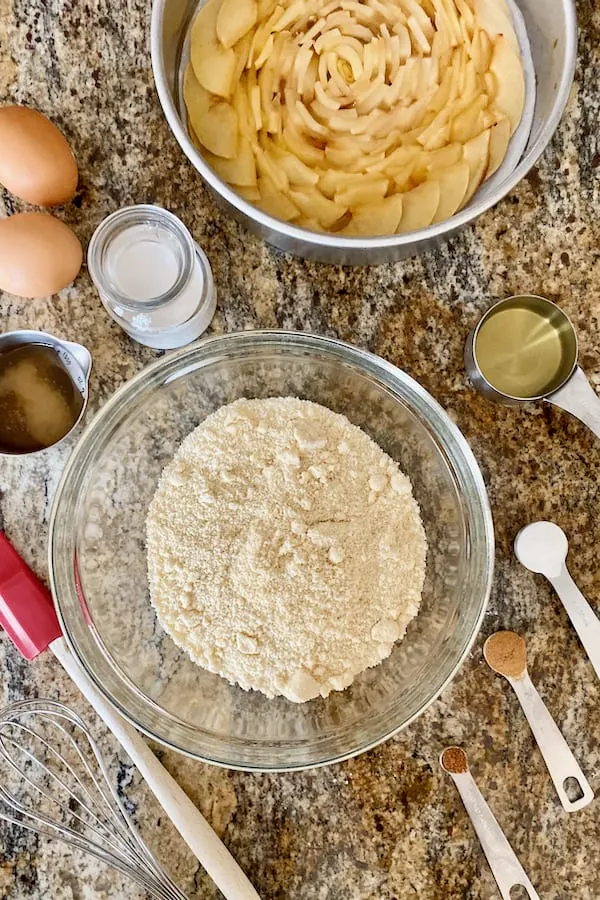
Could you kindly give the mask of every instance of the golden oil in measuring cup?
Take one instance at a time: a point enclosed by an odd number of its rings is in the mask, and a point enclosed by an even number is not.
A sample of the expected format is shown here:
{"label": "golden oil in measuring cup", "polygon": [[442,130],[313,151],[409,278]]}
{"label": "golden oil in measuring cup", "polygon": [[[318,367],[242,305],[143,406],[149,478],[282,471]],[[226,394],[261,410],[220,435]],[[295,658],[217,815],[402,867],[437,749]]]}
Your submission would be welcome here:
{"label": "golden oil in measuring cup", "polygon": [[41,344],[30,343],[20,345],[0,353],[0,452],[17,453],[26,453],[44,449],[57,442],[68,433],[80,415],[84,400],[55,349]]}
{"label": "golden oil in measuring cup", "polygon": [[510,302],[501,305],[484,320],[477,334],[474,348],[477,365],[487,382],[498,391],[508,397],[519,399],[541,398],[557,390],[571,373],[577,352],[576,341],[569,321],[559,309],[550,307],[542,298],[526,296],[513,298]]}

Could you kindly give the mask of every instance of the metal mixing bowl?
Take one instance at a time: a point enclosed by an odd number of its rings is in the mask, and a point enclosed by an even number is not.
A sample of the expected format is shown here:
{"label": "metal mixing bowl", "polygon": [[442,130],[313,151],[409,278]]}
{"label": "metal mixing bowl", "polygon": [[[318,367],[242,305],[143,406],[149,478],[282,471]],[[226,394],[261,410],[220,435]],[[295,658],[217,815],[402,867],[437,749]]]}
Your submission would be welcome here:
{"label": "metal mixing bowl", "polygon": [[290,253],[319,261],[341,264],[372,264],[392,261],[419,253],[447,238],[497,203],[526,175],[549,143],[562,115],[573,79],[577,46],[576,12],[573,0],[549,0],[545,4],[534,0],[516,0],[526,22],[536,74],[537,90],[533,124],[527,148],[518,166],[491,191],[478,199],[477,194],[465,208],[449,220],[412,233],[386,237],[352,238],[313,232],[291,225],[266,214],[242,198],[214,173],[188,136],[185,119],[181,114],[179,82],[183,44],[191,19],[203,0],[153,0],[151,42],[152,63],[158,94],[169,124],[179,144],[212,192],[236,218],[271,244]]}
{"label": "metal mixing bowl", "polygon": [[[67,466],[55,500],[50,533],[50,565],[52,589],[63,630],[71,648],[98,687],[133,724],[161,742],[197,758],[230,767],[260,770],[305,768],[344,759],[381,742],[421,714],[456,673],[477,635],[488,598],[493,570],[493,528],[485,488],[477,463],[459,430],[428,393],[404,373],[378,357],[332,339],[288,332],[244,332],[207,340],[164,357],[140,373],[109,400],[84,433]],[[182,439],[214,409],[237,398],[295,395],[324,404],[363,428],[398,462],[411,479],[420,507],[429,545],[422,605],[406,636],[384,663],[361,674],[347,690],[300,705],[241,689],[193,664],[158,624],[149,600],[145,544],[146,513],[163,468],[172,458]]]}

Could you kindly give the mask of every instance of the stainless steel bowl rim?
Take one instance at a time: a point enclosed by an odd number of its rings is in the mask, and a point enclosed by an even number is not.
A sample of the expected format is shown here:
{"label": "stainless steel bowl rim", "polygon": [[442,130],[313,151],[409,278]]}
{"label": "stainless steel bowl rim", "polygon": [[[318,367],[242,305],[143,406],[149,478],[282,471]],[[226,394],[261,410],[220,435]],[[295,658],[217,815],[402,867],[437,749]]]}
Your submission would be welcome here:
{"label": "stainless steel bowl rim", "polygon": [[509,193],[536,163],[548,144],[563,114],[568,98],[575,71],[577,52],[577,35],[576,12],[573,0],[565,0],[565,11],[567,16],[566,47],[566,63],[557,91],[553,114],[545,123],[537,139],[508,178],[485,200],[477,202],[445,221],[420,230],[399,235],[372,237],[342,237],[329,233],[320,233],[290,225],[265,213],[244,199],[215,174],[192,143],[183,127],[169,91],[161,46],[162,39],[161,28],[163,10],[166,0],[153,0],[151,19],[151,59],[156,88],[167,121],[183,151],[202,177],[213,189],[242,214],[270,231],[275,231],[292,241],[299,241],[312,246],[332,248],[340,250],[397,248],[440,238],[475,220]]}
{"label": "stainless steel bowl rim", "polygon": [[[308,333],[279,330],[253,330],[209,337],[167,354],[146,367],[117,390],[87,426],[76,446],[61,476],[53,503],[49,528],[48,559],[50,584],[55,607],[63,634],[73,654],[104,698],[114,706],[124,718],[154,741],[192,758],[227,769],[252,772],[277,772],[313,769],[355,757],[388,740],[411,724],[430,707],[454,678],[468,655],[478,635],[488,604],[494,573],[494,527],[485,484],[477,462],[467,441],[442,407],[421,385],[403,371],[381,357],[337,339]],[[115,699],[80,652],[71,634],[61,606],[60,595],[61,586],[57,582],[54,537],[62,497],[81,456],[93,448],[95,433],[129,395],[135,395],[139,387],[154,373],[162,369],[176,368],[177,362],[198,347],[237,345],[242,347],[260,337],[266,348],[271,341],[275,345],[283,339],[290,345],[306,349],[306,344],[312,344],[315,349],[328,349],[370,373],[381,369],[411,390],[422,405],[417,411],[444,423],[452,442],[466,462],[475,487],[485,548],[485,582],[482,587],[479,610],[470,634],[450,671],[436,687],[429,699],[406,720],[377,737],[333,758],[324,758],[309,764],[264,765],[237,764],[192,752],[155,732],[132,716],[124,705]],[[181,378],[190,369],[186,368],[176,375]],[[155,703],[138,691],[148,704]],[[172,379],[166,376],[165,383]]]}

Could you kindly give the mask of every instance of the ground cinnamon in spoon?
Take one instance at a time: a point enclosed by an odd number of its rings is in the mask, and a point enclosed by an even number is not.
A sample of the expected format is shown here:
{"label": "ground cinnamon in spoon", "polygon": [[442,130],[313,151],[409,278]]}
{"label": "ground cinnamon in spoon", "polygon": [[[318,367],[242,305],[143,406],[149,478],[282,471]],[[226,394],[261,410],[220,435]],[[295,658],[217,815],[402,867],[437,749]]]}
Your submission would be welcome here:
{"label": "ground cinnamon in spoon", "polygon": [[525,672],[527,664],[526,657],[526,643],[520,635],[510,631],[499,631],[488,638],[484,646],[484,655],[487,662],[493,670],[506,677],[518,678]]}
{"label": "ground cinnamon in spoon", "polygon": [[465,774],[468,770],[468,764],[467,757],[464,751],[457,747],[450,747],[443,751],[441,759],[441,766],[448,772],[454,774]]}

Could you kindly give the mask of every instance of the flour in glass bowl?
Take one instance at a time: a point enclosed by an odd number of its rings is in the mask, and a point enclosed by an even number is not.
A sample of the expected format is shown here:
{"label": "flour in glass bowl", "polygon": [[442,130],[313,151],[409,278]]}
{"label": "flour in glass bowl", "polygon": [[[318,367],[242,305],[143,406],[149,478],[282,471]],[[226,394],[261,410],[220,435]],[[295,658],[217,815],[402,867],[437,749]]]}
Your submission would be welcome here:
{"label": "flour in glass bowl", "polygon": [[347,418],[315,403],[290,397],[235,401],[211,414],[184,440],[171,463],[164,470],[149,509],[147,535],[150,595],[161,625],[194,662],[242,687],[300,703],[347,687],[359,673],[386,658],[418,612],[425,573],[426,540],[418,506],[408,478],[382,449]]}

